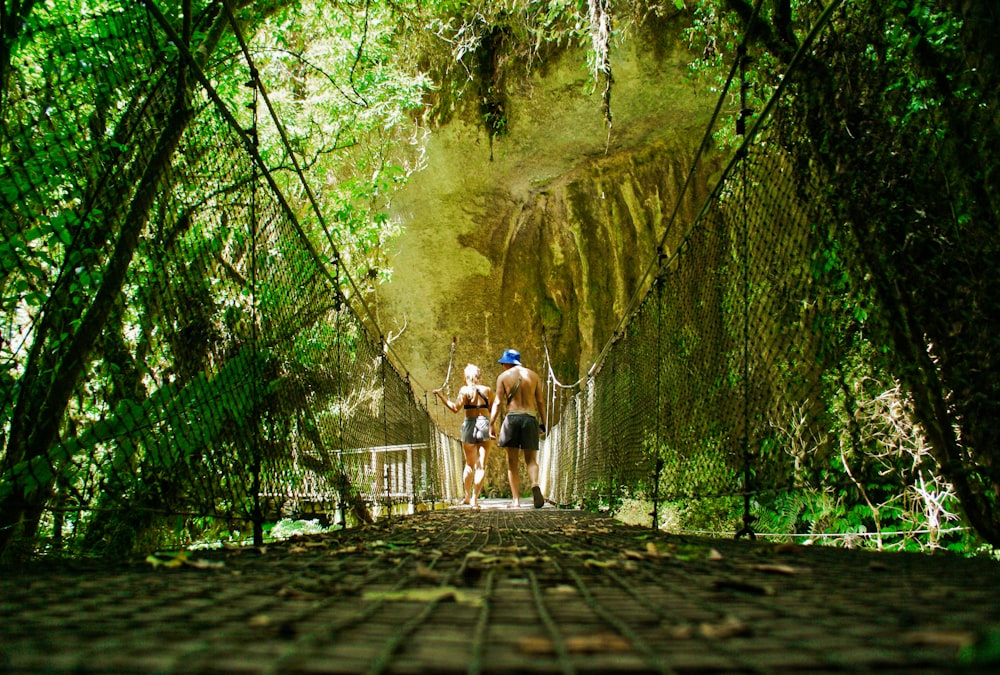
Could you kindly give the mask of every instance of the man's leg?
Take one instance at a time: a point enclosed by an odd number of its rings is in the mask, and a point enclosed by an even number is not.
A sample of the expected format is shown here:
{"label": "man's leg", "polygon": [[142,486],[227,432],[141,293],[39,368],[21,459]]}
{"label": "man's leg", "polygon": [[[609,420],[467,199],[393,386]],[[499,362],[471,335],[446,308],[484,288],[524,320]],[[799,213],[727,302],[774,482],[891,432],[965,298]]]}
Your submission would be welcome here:
{"label": "man's leg", "polygon": [[520,449],[507,447],[506,450],[508,462],[508,476],[512,497],[512,506],[518,507],[520,495],[519,490],[519,469]]}
{"label": "man's leg", "polygon": [[533,487],[540,485],[538,479],[539,469],[537,461],[537,451],[524,450],[524,456],[527,473]]}
{"label": "man's leg", "polygon": [[541,508],[544,504],[544,498],[541,494],[538,478],[539,468],[537,461],[537,451],[524,450],[524,454],[525,462],[528,476],[531,482],[533,499],[533,504],[535,508]]}

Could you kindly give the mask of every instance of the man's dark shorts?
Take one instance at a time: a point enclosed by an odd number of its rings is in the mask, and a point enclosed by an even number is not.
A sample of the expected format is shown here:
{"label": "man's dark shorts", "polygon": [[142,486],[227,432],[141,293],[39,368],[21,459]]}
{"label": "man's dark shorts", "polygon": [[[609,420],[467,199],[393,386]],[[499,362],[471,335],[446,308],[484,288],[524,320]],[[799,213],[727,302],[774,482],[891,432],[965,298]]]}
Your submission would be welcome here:
{"label": "man's dark shorts", "polygon": [[537,451],[539,446],[539,428],[537,418],[533,415],[525,413],[513,412],[506,415],[499,434],[498,446],[508,448],[518,448],[522,450]]}

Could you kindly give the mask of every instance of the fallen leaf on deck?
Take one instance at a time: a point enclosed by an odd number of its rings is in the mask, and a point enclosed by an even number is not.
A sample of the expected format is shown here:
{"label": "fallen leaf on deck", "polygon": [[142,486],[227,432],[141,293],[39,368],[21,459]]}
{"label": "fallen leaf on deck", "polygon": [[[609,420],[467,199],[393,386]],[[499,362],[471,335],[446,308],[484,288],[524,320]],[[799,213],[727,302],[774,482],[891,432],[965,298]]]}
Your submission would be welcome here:
{"label": "fallen leaf on deck", "polygon": [[225,567],[225,563],[221,561],[215,561],[200,559],[188,558],[188,552],[183,550],[175,553],[169,553],[159,552],[147,556],[146,561],[151,564],[154,568],[160,567],[175,568],[183,566],[193,567],[199,569],[216,569]]}
{"label": "fallen leaf on deck", "polygon": [[[592,635],[570,637],[566,639],[564,645],[567,652],[575,654],[613,653],[631,651],[631,645],[625,638],[613,633],[600,633]],[[526,654],[537,655],[548,655],[556,653],[555,646],[549,638],[532,636],[519,639],[517,644],[519,651]]]}
{"label": "fallen leaf on deck", "polygon": [[225,567],[225,563],[222,561],[214,561],[202,559],[192,559],[184,561],[186,565],[199,569],[216,569]]}
{"label": "fallen leaf on deck", "polygon": [[718,623],[702,623],[699,628],[700,635],[708,639],[724,639],[734,637],[748,636],[752,634],[750,627],[739,619],[735,617],[727,617]]}
{"label": "fallen leaf on deck", "polygon": [[571,653],[605,653],[630,651],[631,647],[630,643],[620,635],[605,632],[592,635],[570,637],[566,639],[566,650]]}
{"label": "fallen leaf on deck", "polygon": [[525,556],[519,558],[515,557],[515,559],[520,566],[533,565],[537,563],[548,563],[551,559],[547,556]]}
{"label": "fallen leaf on deck", "polygon": [[160,552],[147,556],[146,561],[151,564],[154,568],[162,567],[173,568],[179,567],[183,565],[187,556],[187,551],[180,551],[176,553],[164,553]]}
{"label": "fallen leaf on deck", "polygon": [[695,633],[693,625],[669,625],[663,627],[668,637],[672,639],[681,640],[685,640],[693,638]]}
{"label": "fallen leaf on deck", "polygon": [[589,559],[584,562],[585,567],[610,568],[618,566],[618,562],[614,560],[601,561],[594,559]]}
{"label": "fallen leaf on deck", "polygon": [[927,629],[906,632],[902,634],[901,639],[906,644],[917,646],[946,647],[962,648],[967,647],[975,643],[976,637],[974,632],[970,631]]}
{"label": "fallen leaf on deck", "polygon": [[315,599],[323,597],[319,594],[302,590],[289,586],[283,586],[276,594],[277,597],[304,599]]}
{"label": "fallen leaf on deck", "polygon": [[745,567],[755,571],[770,573],[789,575],[794,575],[799,573],[797,569],[788,565],[776,564],[754,564]]}
{"label": "fallen leaf on deck", "polygon": [[546,590],[546,593],[556,595],[574,595],[578,594],[577,588],[564,584],[559,584]]}
{"label": "fallen leaf on deck", "polygon": [[673,552],[673,557],[683,561],[689,561],[702,559],[706,557],[705,547],[697,544],[680,544],[682,545],[672,546]]}
{"label": "fallen leaf on deck", "polygon": [[633,560],[656,560],[665,557],[670,557],[670,553],[660,550],[655,542],[647,542],[644,551],[626,550],[622,551],[622,557]]}
{"label": "fallen leaf on deck", "polygon": [[530,636],[519,639],[517,643],[518,650],[525,654],[538,655],[554,654],[555,650],[550,639],[542,637]]}
{"label": "fallen leaf on deck", "polygon": [[416,566],[415,575],[417,578],[434,580],[436,581],[441,579],[443,575],[440,571],[435,570],[420,562],[418,562]]}
{"label": "fallen leaf on deck", "polygon": [[482,605],[482,597],[477,593],[466,591],[448,586],[443,587],[406,589],[399,591],[365,591],[362,597],[366,600],[375,600],[428,603],[433,602],[452,601],[477,607]]}
{"label": "fallen leaf on deck", "polygon": [[497,553],[517,553],[526,550],[526,547],[515,545],[504,546],[496,545],[489,545],[482,548],[482,552]]}

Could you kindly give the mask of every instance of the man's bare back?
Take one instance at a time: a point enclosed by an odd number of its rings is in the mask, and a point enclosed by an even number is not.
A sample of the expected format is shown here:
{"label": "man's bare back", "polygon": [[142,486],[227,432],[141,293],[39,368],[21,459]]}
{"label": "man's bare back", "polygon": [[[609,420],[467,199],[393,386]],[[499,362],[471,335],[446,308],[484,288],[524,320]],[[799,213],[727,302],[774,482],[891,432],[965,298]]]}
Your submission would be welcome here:
{"label": "man's bare back", "polygon": [[[544,425],[544,401],[542,384],[539,375],[532,370],[521,365],[506,370],[499,375],[497,382],[497,400],[502,400],[508,412],[534,412],[538,417],[540,425]],[[510,396],[510,403],[506,402]],[[520,378],[520,384],[517,383]]]}

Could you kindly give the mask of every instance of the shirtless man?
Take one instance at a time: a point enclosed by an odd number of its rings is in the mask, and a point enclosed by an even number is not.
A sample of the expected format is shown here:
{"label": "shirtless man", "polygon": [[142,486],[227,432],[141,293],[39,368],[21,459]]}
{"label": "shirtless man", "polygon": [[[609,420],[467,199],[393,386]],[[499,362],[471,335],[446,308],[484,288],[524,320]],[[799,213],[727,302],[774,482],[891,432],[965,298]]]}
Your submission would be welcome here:
{"label": "shirtless man", "polygon": [[496,425],[502,403],[506,406],[507,413],[499,433],[498,446],[506,450],[508,462],[508,475],[512,496],[511,507],[520,507],[519,469],[519,455],[523,451],[528,476],[532,484],[533,506],[541,509],[545,501],[538,483],[539,469],[536,456],[539,444],[539,436],[545,433],[545,410],[543,384],[537,373],[521,364],[519,351],[507,349],[498,361],[505,371],[498,376],[490,419],[490,438],[497,438]]}

